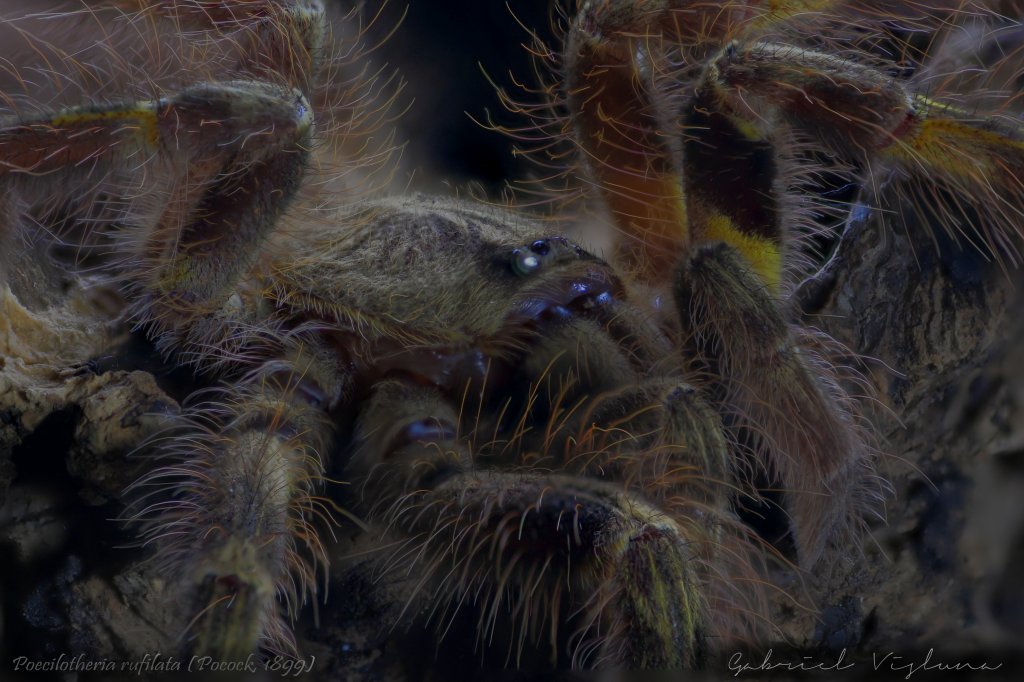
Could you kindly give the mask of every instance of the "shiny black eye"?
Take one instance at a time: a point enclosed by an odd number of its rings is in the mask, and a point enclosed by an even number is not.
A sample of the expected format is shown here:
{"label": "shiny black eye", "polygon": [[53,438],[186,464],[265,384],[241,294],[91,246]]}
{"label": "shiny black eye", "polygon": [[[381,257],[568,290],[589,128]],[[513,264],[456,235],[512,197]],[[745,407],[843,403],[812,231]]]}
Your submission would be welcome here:
{"label": "shiny black eye", "polygon": [[533,252],[521,249],[516,249],[512,252],[511,267],[514,273],[520,276],[524,276],[529,275],[537,271],[541,265],[541,257]]}
{"label": "shiny black eye", "polygon": [[534,253],[542,257],[547,255],[550,251],[550,246],[547,240],[538,240],[532,243],[529,249]]}
{"label": "shiny black eye", "polygon": [[584,252],[579,247],[563,237],[550,237],[535,240],[526,246],[512,249],[510,263],[513,273],[519,276],[531,275],[543,267],[578,259],[584,256]]}

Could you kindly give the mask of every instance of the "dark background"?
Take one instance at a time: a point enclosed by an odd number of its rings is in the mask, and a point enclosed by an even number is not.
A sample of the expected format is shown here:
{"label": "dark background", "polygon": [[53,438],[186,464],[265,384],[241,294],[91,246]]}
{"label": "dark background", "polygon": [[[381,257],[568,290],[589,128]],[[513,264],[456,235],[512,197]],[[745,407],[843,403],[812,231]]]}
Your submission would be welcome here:
{"label": "dark background", "polygon": [[[530,85],[537,83],[531,56],[524,46],[533,41],[525,26],[538,33],[548,43],[554,45],[550,1],[541,0],[467,0],[389,0],[373,32],[383,36],[397,26],[394,34],[374,56],[399,69],[407,83],[401,99],[412,104],[401,122],[401,134],[407,144],[403,165],[407,172],[416,169],[414,188],[440,192],[475,181],[491,196],[499,193],[506,180],[523,177],[528,170],[525,160],[513,158],[513,140],[476,123],[487,120],[488,113],[497,124],[514,125],[523,121],[505,110],[487,76],[509,91],[517,90],[514,80]],[[376,3],[364,3],[363,13],[374,12]]]}

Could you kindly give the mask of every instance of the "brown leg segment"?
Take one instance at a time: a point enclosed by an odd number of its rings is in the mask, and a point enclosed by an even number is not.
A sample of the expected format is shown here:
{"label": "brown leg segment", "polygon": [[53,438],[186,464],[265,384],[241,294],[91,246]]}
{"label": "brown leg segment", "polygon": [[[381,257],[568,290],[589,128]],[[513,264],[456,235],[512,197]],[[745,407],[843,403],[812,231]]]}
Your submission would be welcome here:
{"label": "brown leg segment", "polygon": [[[699,0],[595,0],[582,3],[568,34],[565,49],[566,97],[589,176],[607,206],[620,233],[618,250],[645,280],[668,282],[681,254],[698,244],[724,240],[738,248],[753,265],[764,283],[777,292],[781,279],[782,253],[773,184],[775,173],[759,174],[772,159],[770,142],[749,134],[717,113],[717,99],[709,92],[684,105],[675,79],[726,39],[755,32],[798,14],[832,9],[846,4],[837,0],[706,2]],[[679,47],[687,64],[669,68]],[[728,164],[739,171],[739,177],[726,177]],[[724,205],[738,208],[740,215],[733,211],[718,210]],[[727,138],[731,138],[723,155],[718,153]]]}
{"label": "brown leg segment", "polygon": [[655,62],[661,55],[661,40],[655,36],[624,34],[607,38],[602,24],[610,20],[608,13],[618,16],[606,3],[601,3],[602,14],[588,4],[575,21],[566,48],[566,92],[584,162],[599,193],[606,203],[620,232],[620,249],[627,260],[639,264],[642,273],[656,279],[669,273],[679,253],[688,243],[688,223],[672,133],[674,128],[657,106],[654,77],[649,65],[637,62],[637,55],[642,52]]}
{"label": "brown leg segment", "polygon": [[184,634],[190,652],[224,661],[244,660],[260,648],[294,654],[294,644],[278,600],[284,601],[286,614],[294,619],[306,598],[317,593],[317,568],[326,569],[326,556],[317,525],[333,523],[330,505],[319,496],[323,471],[322,457],[332,432],[319,410],[308,405],[301,387],[303,379],[296,376],[284,381],[271,377],[261,385],[236,385],[225,390],[223,401],[183,419],[179,428],[171,433],[159,455],[171,461],[143,477],[131,487],[140,496],[133,521],[144,525],[143,541],[155,544],[157,560],[166,564],[165,574],[180,579],[191,619]]}
{"label": "brown leg segment", "polygon": [[88,169],[99,177],[150,160],[170,173],[169,197],[158,193],[162,188],[144,187],[146,193],[157,193],[157,197],[140,197],[140,203],[154,205],[138,227],[139,233],[124,236],[134,254],[144,306],[139,315],[162,331],[174,329],[219,308],[239,277],[252,266],[258,252],[297,189],[305,169],[312,130],[312,113],[302,93],[258,81],[197,84],[163,100],[102,107],[69,109],[50,116],[11,122],[0,128],[0,176],[57,174],[70,169]]}
{"label": "brown leg segment", "polygon": [[[1024,223],[1024,126],[1014,119],[982,116],[911,93],[903,83],[874,68],[802,48],[761,43],[727,47],[709,69],[705,81],[725,110],[739,119],[754,122],[779,115],[791,125],[813,132],[840,154],[868,166],[881,162],[898,166],[913,179],[920,178],[923,192],[908,192],[903,199],[913,203],[954,237],[982,247],[998,259],[1007,251],[1014,256]],[[956,199],[977,208],[972,224],[965,224]],[[936,188],[944,189],[949,195],[944,197]]]}
{"label": "brown leg segment", "polygon": [[[482,643],[496,636],[508,636],[507,656],[514,662],[528,641],[541,646],[546,638],[556,659],[561,647],[569,647],[573,663],[586,666],[599,661],[632,667],[694,667],[702,661],[706,647],[707,598],[705,594],[706,550],[713,542],[714,527],[679,518],[625,491],[623,484],[563,475],[475,469],[472,457],[456,439],[458,415],[435,390],[392,381],[379,384],[359,420],[349,475],[360,488],[368,520],[385,527],[390,538],[402,538],[384,563],[413,565],[409,601],[430,604],[441,631],[462,604],[472,603],[479,614],[478,630]],[[578,632],[567,640],[566,625],[572,624]]]}
{"label": "brown leg segment", "polygon": [[155,13],[158,17],[176,21],[184,31],[218,31],[223,39],[237,42],[241,57],[237,69],[240,78],[253,77],[301,90],[309,95],[325,43],[326,24],[322,0],[105,0],[104,4],[122,8],[126,11]]}
{"label": "brown leg segment", "polygon": [[[140,195],[118,220],[133,226],[118,235],[138,272],[131,280],[141,290],[137,316],[160,332],[177,331],[221,308],[238,278],[252,266],[262,246],[301,183],[312,143],[313,119],[309,96],[322,54],[326,27],[320,0],[226,2],[217,0],[111,0],[97,3],[179,24],[185,30],[235,44],[239,63],[234,71],[240,79],[196,84],[156,100],[80,107],[0,122],[0,184],[8,175],[16,188],[17,183],[62,181],[28,179],[36,176],[66,172],[95,179],[94,187],[110,178],[114,195]],[[119,174],[139,175],[152,173],[158,180],[126,190],[118,185]]]}
{"label": "brown leg segment", "polygon": [[[842,6],[834,2],[712,3],[651,3],[639,2],[584,3],[569,44],[570,100],[581,126],[579,145],[602,164],[588,164],[621,230],[644,245],[648,278],[673,285],[683,329],[693,335],[693,350],[725,384],[717,398],[734,432],[755,434],[757,459],[784,483],[801,562],[813,565],[828,544],[857,526],[874,501],[870,485],[871,458],[852,402],[822,359],[790,328],[778,299],[783,294],[784,219],[771,130],[758,120],[738,115],[712,75],[705,75],[692,96],[657,89],[671,74],[655,73],[666,54],[660,40],[681,43],[685,50],[708,47],[708,39],[752,32],[800,12]],[[646,216],[671,214],[659,228],[650,220],[643,224],[616,207],[630,201],[645,206]],[[618,173],[671,188],[660,193],[609,179]],[[612,185],[626,197],[607,198]]]}
{"label": "brown leg segment", "polygon": [[723,384],[719,398],[730,427],[750,433],[758,460],[782,481],[800,560],[806,567],[814,564],[829,544],[857,534],[865,516],[876,512],[883,488],[873,474],[873,452],[867,443],[864,423],[858,422],[856,404],[846,391],[832,364],[815,352],[815,340],[808,331],[806,340],[785,322],[772,299],[736,249],[722,243],[698,249],[679,271],[675,292],[681,314],[693,326],[695,350],[714,367]]}

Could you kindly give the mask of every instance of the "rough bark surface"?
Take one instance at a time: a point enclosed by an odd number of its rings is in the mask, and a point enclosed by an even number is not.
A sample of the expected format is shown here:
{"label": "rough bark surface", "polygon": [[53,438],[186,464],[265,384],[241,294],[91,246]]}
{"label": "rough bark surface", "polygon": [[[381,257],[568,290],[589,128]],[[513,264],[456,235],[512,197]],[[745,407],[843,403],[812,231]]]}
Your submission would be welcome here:
{"label": "rough bark surface", "polygon": [[979,253],[941,239],[937,250],[926,227],[908,220],[906,232],[892,232],[871,216],[849,224],[833,261],[800,291],[809,323],[819,325],[866,357],[879,400],[874,417],[882,435],[885,454],[881,469],[894,488],[885,523],[877,525],[864,556],[812,581],[820,613],[791,618],[782,616],[799,651],[831,651],[831,660],[846,647],[847,659],[860,663],[851,673],[875,672],[874,663],[892,652],[904,659],[882,661],[879,672],[902,678],[909,670],[892,667],[923,663],[929,649],[934,649],[933,661],[1003,664],[1000,676],[1020,667],[1024,594],[1018,577],[1024,569],[1024,513],[1017,501],[1024,492],[1024,368],[1021,273],[989,261]]}

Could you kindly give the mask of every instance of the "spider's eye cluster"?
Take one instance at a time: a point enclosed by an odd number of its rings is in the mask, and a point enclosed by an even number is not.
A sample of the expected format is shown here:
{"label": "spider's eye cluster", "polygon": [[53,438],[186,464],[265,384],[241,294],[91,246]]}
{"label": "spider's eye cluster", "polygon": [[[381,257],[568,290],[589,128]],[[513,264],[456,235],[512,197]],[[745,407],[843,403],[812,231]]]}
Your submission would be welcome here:
{"label": "spider's eye cluster", "polygon": [[572,258],[577,258],[582,255],[582,250],[565,239],[560,237],[536,240],[527,246],[512,249],[510,263],[513,273],[519,276],[528,276],[540,270],[544,264]]}
{"label": "spider's eye cluster", "polygon": [[527,276],[539,270],[551,252],[549,241],[544,239],[535,241],[527,247],[513,249],[511,256],[511,268],[516,275]]}

